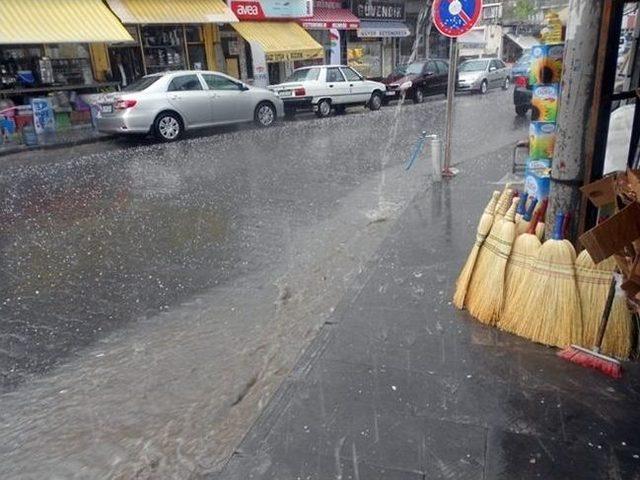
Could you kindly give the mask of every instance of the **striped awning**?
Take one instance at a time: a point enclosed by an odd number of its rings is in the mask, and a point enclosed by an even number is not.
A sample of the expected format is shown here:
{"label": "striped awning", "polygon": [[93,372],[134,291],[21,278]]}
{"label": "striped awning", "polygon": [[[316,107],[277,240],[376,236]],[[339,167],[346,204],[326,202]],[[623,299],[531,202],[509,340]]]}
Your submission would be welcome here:
{"label": "striped awning", "polygon": [[317,42],[299,25],[293,22],[241,22],[231,25],[246,41],[256,41],[264,50],[267,62],[272,62],[324,58],[324,48]]}
{"label": "striped awning", "polygon": [[126,24],[180,24],[231,23],[238,22],[237,18],[225,3],[221,0],[106,0],[109,6],[122,22]]}
{"label": "striped awning", "polygon": [[121,23],[100,0],[0,0],[0,44],[31,44],[64,43],[121,42],[133,40]]}
{"label": "striped awning", "polygon": [[312,17],[298,20],[303,28],[310,30],[325,30],[329,29],[348,30],[355,30],[359,28],[360,24],[360,19],[354,15],[351,11],[344,9],[315,8]]}

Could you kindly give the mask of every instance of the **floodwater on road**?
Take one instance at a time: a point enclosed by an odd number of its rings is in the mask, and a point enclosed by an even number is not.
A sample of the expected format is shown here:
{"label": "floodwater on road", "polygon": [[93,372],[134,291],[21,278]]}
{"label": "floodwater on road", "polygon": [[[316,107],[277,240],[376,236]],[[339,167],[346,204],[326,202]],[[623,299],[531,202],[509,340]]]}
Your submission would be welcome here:
{"label": "floodwater on road", "polygon": [[[189,478],[219,469],[303,350],[349,288],[357,288],[376,249],[413,195],[429,187],[429,162],[422,156],[408,172],[402,167],[421,131],[442,134],[445,101],[439,95],[420,105],[385,108],[378,112],[356,110],[344,116],[286,122],[268,130],[242,128],[205,137],[197,136],[170,145],[147,143],[139,147],[120,148],[116,143],[81,148],[79,153],[60,151],[34,162],[0,164],[0,345],[1,401],[0,478],[50,479],[89,478]],[[483,96],[461,96],[457,101],[454,162],[464,162],[526,137],[526,123],[512,114],[511,92],[496,91]],[[381,197],[390,208],[384,217],[371,221],[371,212],[381,205]]]}

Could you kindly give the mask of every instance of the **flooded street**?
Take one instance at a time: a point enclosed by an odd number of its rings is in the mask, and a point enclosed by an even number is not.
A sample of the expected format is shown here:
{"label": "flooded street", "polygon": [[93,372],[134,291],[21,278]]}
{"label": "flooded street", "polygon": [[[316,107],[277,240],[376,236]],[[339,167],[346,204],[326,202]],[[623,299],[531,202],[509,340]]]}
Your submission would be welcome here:
{"label": "flooded street", "polygon": [[[307,115],[266,130],[247,128],[194,136],[173,144],[114,142],[38,154],[0,163],[0,217],[3,227],[0,237],[0,424],[2,428],[0,478],[39,479],[199,478],[220,468],[324,321],[330,316],[347,288],[357,288],[363,269],[409,201],[430,186],[428,161],[423,155],[408,172],[402,168],[422,130],[443,135],[445,102],[441,94],[420,105],[390,106],[375,113],[355,108],[346,115],[319,120]],[[464,95],[456,100],[454,164],[461,163],[462,175],[477,175],[472,160],[527,136],[528,121],[514,116],[511,91],[496,90],[484,96]]]}

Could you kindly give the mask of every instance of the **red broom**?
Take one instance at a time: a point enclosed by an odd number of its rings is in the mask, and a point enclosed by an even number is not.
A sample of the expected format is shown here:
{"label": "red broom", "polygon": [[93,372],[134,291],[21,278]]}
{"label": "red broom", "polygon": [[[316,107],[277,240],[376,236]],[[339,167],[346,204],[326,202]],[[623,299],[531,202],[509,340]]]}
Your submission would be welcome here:
{"label": "red broom", "polygon": [[615,294],[616,286],[616,280],[614,275],[611,282],[607,299],[603,312],[598,331],[595,344],[592,350],[587,349],[576,345],[572,345],[558,353],[561,358],[585,367],[595,369],[613,378],[618,379],[622,377],[622,367],[619,361],[611,357],[601,354],[600,351],[608,322]]}

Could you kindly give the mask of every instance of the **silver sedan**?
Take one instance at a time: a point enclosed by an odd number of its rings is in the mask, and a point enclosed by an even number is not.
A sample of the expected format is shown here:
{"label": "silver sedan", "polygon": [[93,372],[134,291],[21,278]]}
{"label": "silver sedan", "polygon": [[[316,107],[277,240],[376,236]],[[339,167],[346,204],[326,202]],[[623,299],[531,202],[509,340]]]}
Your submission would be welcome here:
{"label": "silver sedan", "polygon": [[461,91],[476,91],[483,94],[490,88],[497,87],[501,87],[505,90],[509,88],[510,82],[510,71],[501,59],[495,58],[471,59],[461,63],[458,68],[456,90]]}
{"label": "silver sedan", "polygon": [[127,87],[123,91],[112,95],[99,105],[100,111],[97,121],[98,130],[102,132],[115,133],[153,133],[162,141],[172,141],[178,139],[185,130],[210,126],[253,121],[261,127],[271,126],[276,119],[284,115],[282,100],[274,93],[268,90],[249,86],[238,80],[218,72],[204,71],[174,71],[145,76]]}

